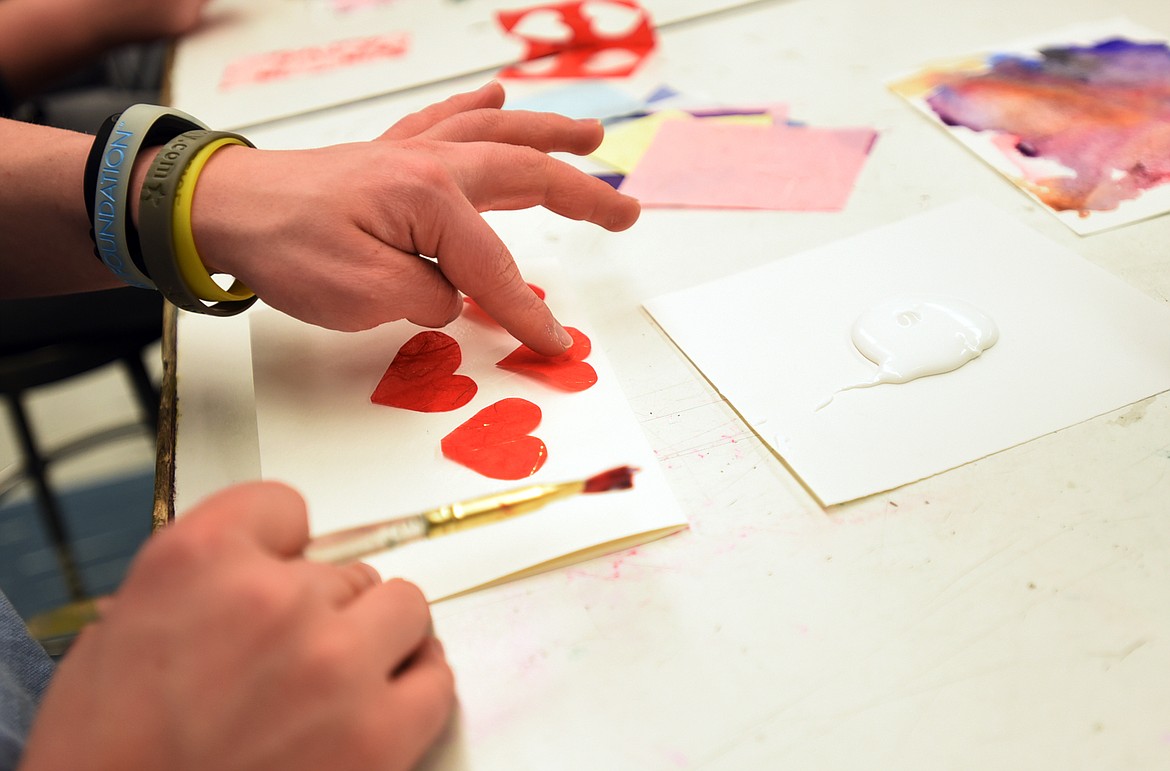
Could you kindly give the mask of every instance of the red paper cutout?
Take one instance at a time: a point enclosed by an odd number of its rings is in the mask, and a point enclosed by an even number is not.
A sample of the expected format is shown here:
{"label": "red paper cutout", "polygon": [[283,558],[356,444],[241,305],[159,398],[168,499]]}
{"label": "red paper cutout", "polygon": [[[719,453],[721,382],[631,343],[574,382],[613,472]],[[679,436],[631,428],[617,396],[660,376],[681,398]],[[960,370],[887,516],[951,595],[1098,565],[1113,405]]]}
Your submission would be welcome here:
{"label": "red paper cutout", "polygon": [[[534,7],[517,11],[502,11],[497,14],[498,20],[507,33],[519,38],[528,45],[523,58],[529,63],[506,68],[499,73],[501,77],[524,78],[628,77],[649,54],[655,45],[655,33],[649,14],[633,0],[584,0]],[[539,62],[533,60],[549,57]]]}
{"label": "red paper cutout", "polygon": [[[463,315],[468,318],[482,324],[493,326],[498,328],[500,325],[470,297],[463,297],[464,304]],[[547,295],[542,288],[530,283],[526,285],[543,301]]]}
{"label": "red paper cutout", "polygon": [[423,331],[410,338],[398,351],[370,398],[372,403],[421,412],[444,412],[456,409],[468,403],[477,392],[477,385],[470,377],[454,374],[461,362],[461,352],[457,341],[440,331]]}
{"label": "red paper cutout", "polygon": [[540,408],[531,402],[518,398],[506,398],[486,407],[441,440],[441,449],[445,457],[487,477],[504,480],[518,480],[535,474],[543,465],[547,458],[547,448],[542,440],[529,434],[539,425],[542,416]]}
{"label": "red paper cutout", "polygon": [[596,371],[587,363],[583,361],[591,352],[591,342],[585,334],[574,328],[566,328],[573,339],[574,345],[561,355],[552,357],[542,355],[523,345],[497,363],[498,367],[533,377],[561,390],[575,392],[586,390],[597,382]]}

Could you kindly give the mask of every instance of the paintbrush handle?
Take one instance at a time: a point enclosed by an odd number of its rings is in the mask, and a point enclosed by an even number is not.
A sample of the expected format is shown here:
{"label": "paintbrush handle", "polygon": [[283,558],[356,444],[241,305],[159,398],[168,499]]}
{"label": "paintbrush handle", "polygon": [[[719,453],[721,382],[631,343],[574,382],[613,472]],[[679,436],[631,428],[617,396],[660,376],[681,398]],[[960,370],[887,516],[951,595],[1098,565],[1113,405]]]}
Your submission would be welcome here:
{"label": "paintbrush handle", "polygon": [[370,554],[426,538],[429,526],[426,518],[420,514],[357,527],[328,534],[312,539],[304,550],[304,557],[311,561],[337,564],[354,561]]}

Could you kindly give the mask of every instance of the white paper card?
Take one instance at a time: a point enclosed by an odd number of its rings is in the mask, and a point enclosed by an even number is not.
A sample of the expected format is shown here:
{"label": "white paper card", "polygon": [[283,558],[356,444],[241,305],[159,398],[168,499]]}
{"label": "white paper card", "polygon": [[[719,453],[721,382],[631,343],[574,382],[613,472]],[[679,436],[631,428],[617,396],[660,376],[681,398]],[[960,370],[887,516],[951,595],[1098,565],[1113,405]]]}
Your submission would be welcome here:
{"label": "white paper card", "polygon": [[[682,529],[686,522],[605,357],[603,341],[596,339],[552,262],[525,264],[525,278],[546,291],[548,302],[563,323],[580,329],[593,340],[588,362],[597,371],[598,383],[584,392],[567,393],[494,365],[519,345],[504,329],[463,316],[443,330],[459,342],[464,360],[456,372],[474,379],[479,389],[467,406],[446,413],[419,413],[370,403],[370,396],[400,346],[422,329],[403,321],[356,334],[341,333],[310,326],[263,306],[250,312],[259,442],[263,477],[292,483],[309,500],[311,531],[316,534],[431,509],[444,504],[533,484],[580,480],[619,465],[638,466],[633,489],[580,496],[550,504],[536,513],[384,552],[367,560],[385,576],[400,576],[416,582],[432,601],[550,565],[609,551]],[[534,476],[518,481],[492,480],[441,456],[440,440],[483,408],[506,397],[522,397],[540,406],[544,418],[532,433],[545,441],[549,459]]]}
{"label": "white paper card", "polygon": [[[770,444],[824,504],[831,505],[883,491],[944,471],[1170,389],[1170,308],[980,201],[964,201],[720,280],[652,300],[644,305],[656,321],[763,439]],[[938,295],[966,301],[990,316],[999,327],[999,341],[980,357],[953,372],[901,383],[839,393],[827,407],[816,409],[839,388],[871,379],[878,368],[855,349],[850,334],[856,317],[887,299],[911,293]]]}
{"label": "white paper card", "polygon": [[[370,0],[363,2],[340,0],[213,0],[207,11],[208,24],[178,42],[170,72],[170,104],[195,115],[208,124],[222,130],[239,128],[478,72],[487,73],[523,59],[525,43],[505,33],[495,16],[498,11],[540,7],[547,3],[506,0]],[[642,4],[657,27],[748,4],[759,0],[643,0]],[[603,1],[595,4],[594,13],[608,11]]]}

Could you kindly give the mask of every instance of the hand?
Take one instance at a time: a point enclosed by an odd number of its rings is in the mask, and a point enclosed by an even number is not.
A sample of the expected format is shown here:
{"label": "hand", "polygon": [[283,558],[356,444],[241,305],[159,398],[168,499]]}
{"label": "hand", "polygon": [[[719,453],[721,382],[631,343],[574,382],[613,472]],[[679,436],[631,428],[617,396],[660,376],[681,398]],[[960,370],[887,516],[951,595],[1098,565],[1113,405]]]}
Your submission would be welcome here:
{"label": "hand", "polygon": [[200,23],[203,9],[208,0],[29,0],[3,0],[0,4],[0,68],[13,95],[19,99],[31,96],[64,76],[95,61],[109,50],[125,44],[175,38],[191,31]]}
{"label": "hand", "polygon": [[196,29],[208,0],[120,0],[116,3],[105,0],[35,0],[57,6],[75,28],[87,31],[94,35],[96,42],[103,47],[113,47],[127,43],[144,42],[178,37]]}
{"label": "hand", "polygon": [[345,769],[406,769],[415,763],[440,731],[453,703],[453,681],[438,642],[431,636],[428,606],[416,587],[398,579],[380,585],[373,569],[359,563],[339,568],[300,560],[308,535],[304,503],[292,489],[270,482],[238,486],[208,499],[171,528],[149,540],[102,619],[82,632],[55,675],[29,740],[21,769],[147,769],[241,771]]}
{"label": "hand", "polygon": [[572,342],[542,300],[525,284],[507,248],[478,213],[540,205],[560,215],[618,231],[631,227],[639,215],[638,203],[599,180],[547,155],[555,150],[584,155],[596,148],[604,133],[599,123],[550,114],[501,110],[505,93],[495,82],[474,92],[458,95],[401,120],[377,140],[302,151],[273,152],[230,146],[214,154],[200,177],[194,198],[193,228],[201,256],[208,265],[239,278],[269,304],[306,322],[350,332],[404,318],[425,327],[441,327],[457,317],[462,307],[460,292],[470,296],[519,340],[543,354],[561,354]]}

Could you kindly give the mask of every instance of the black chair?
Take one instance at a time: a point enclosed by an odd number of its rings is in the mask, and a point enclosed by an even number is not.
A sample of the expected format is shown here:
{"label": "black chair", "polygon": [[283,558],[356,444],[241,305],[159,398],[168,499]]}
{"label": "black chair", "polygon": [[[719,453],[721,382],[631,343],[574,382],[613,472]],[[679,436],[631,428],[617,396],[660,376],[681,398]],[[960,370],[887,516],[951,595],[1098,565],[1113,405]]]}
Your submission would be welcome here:
{"label": "black chair", "polygon": [[[157,436],[159,394],[145,367],[145,354],[161,336],[163,325],[163,300],[157,292],[130,287],[78,295],[0,301],[0,392],[8,405],[23,454],[22,463],[9,483],[0,483],[0,496],[22,481],[31,479],[44,524],[55,549],[69,590],[75,600],[88,596],[81,580],[59,499],[49,480],[49,466],[56,461],[91,448],[105,441],[147,428]],[[122,365],[128,373],[133,391],[141,407],[142,421],[107,429],[47,451],[37,439],[24,404],[25,396],[33,389],[80,375],[114,363]]]}

